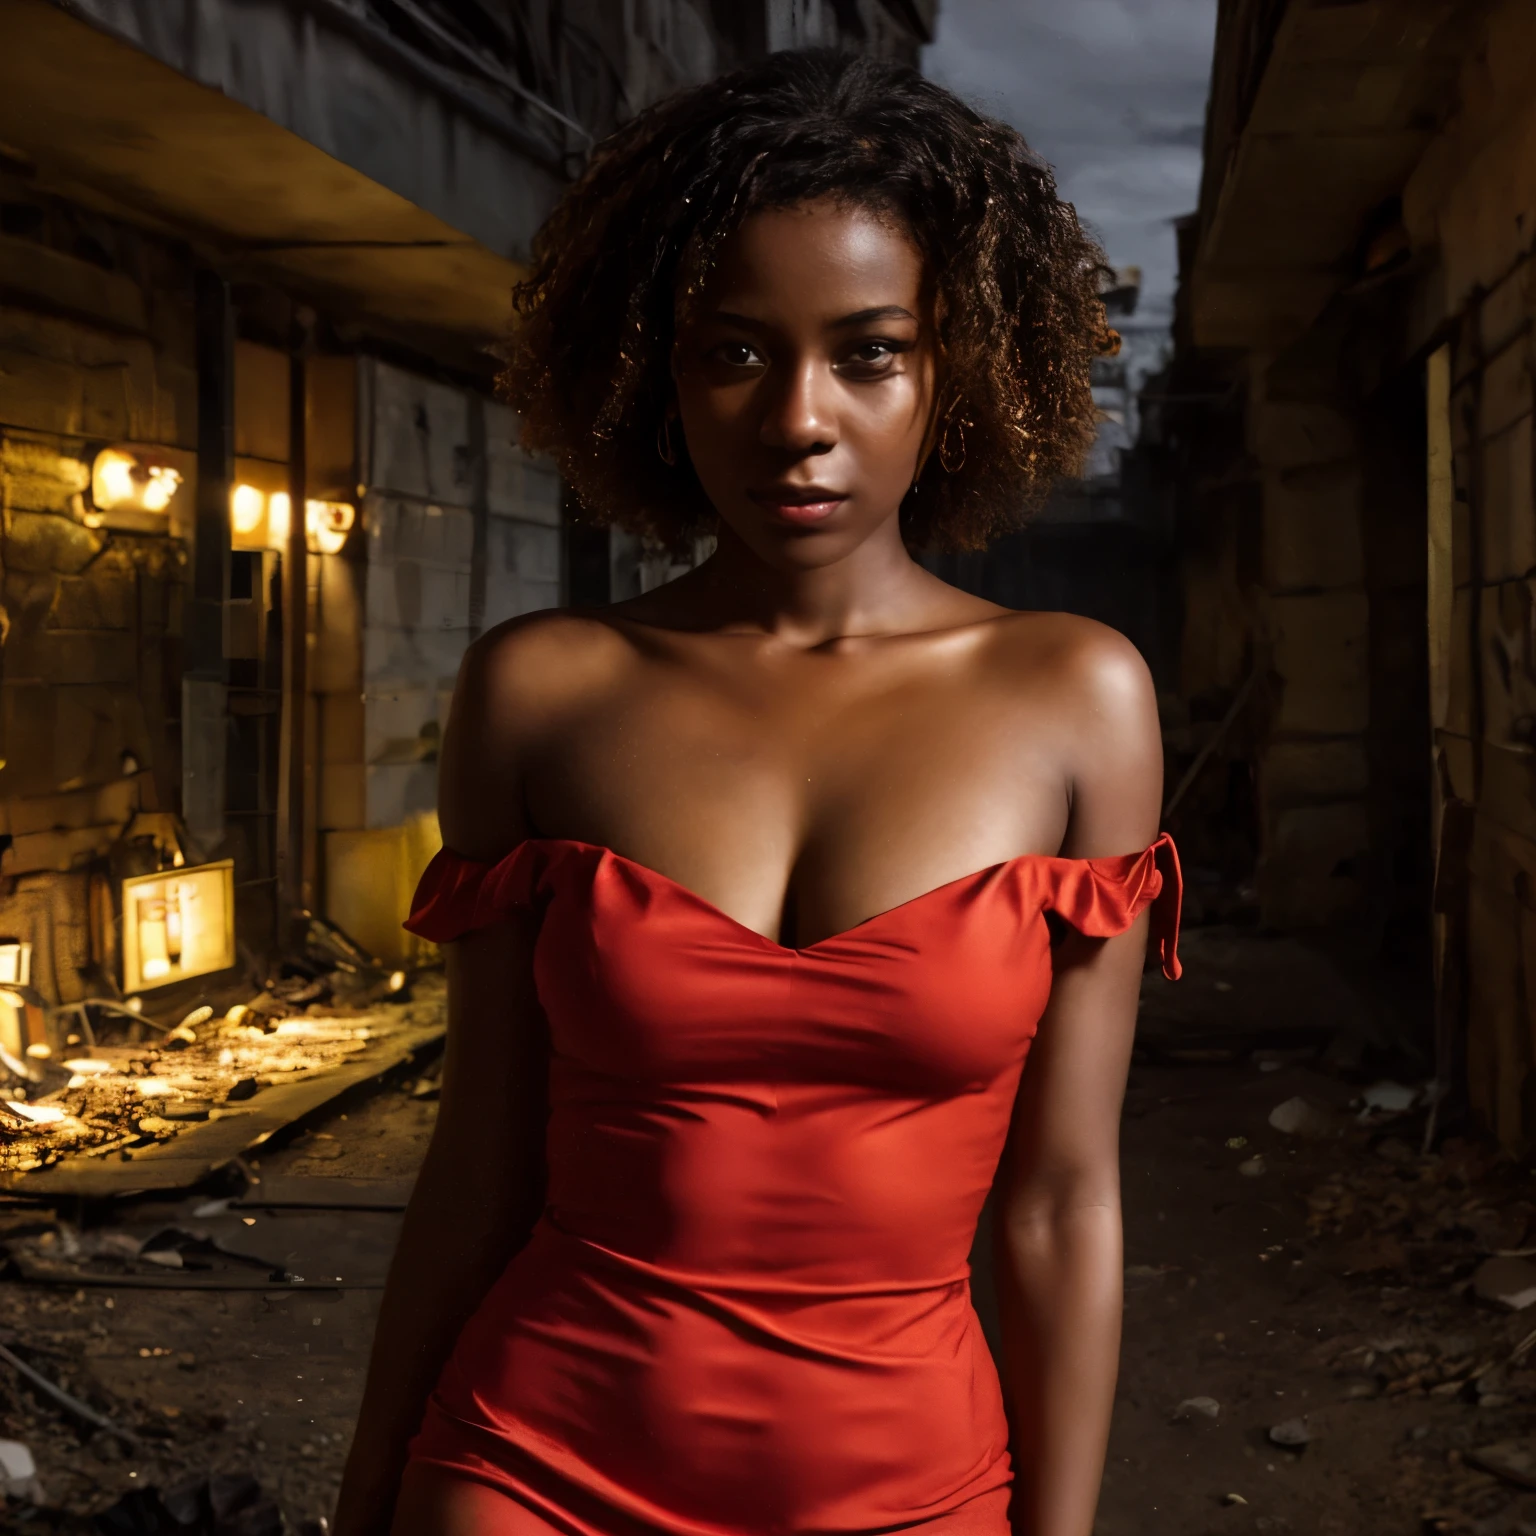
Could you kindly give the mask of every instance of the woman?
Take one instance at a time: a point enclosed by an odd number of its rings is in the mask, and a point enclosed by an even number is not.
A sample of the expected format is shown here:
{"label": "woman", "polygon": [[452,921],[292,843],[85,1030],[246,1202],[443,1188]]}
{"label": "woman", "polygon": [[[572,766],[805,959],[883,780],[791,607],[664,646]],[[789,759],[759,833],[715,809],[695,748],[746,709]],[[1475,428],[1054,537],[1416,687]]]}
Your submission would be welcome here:
{"label": "woman", "polygon": [[[401,1236],[337,1519],[342,1536],[626,1536],[921,1530],[928,1536],[998,1536],[1012,1528],[1036,1536],[1088,1536],[1117,1372],[1121,1269],[1116,1134],[1151,906],[1166,968],[1175,971],[1177,864],[1157,829],[1162,756],[1153,693],[1138,654],[1114,632],[1070,616],[1008,612],[943,585],[908,553],[931,539],[975,545],[1076,462],[1093,429],[1087,367],[1104,340],[1097,253],[1018,136],[905,69],[831,54],[785,55],[662,104],[614,135],[541,232],[504,383],[532,447],[552,454],[586,509],[681,546],[713,532],[716,552],[670,586],[602,611],[534,614],[489,632],[465,658],[443,751],[440,853],[419,891],[413,930],[449,945],[450,1035],[440,1118]],[[967,1251],[995,1175],[1004,1344],[1001,1384],[970,1307]]]}

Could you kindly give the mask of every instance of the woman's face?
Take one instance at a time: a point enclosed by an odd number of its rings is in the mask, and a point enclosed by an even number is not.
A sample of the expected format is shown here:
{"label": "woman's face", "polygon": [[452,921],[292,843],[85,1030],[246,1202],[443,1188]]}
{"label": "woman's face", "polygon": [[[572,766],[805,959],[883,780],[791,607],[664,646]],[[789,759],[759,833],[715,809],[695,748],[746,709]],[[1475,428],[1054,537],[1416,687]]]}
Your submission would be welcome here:
{"label": "woman's face", "polygon": [[899,226],[873,212],[829,200],[751,215],[725,245],[694,318],[678,332],[673,362],[682,437],[701,484],[725,524],[760,557],[776,565],[819,567],[839,560],[894,517],[915,476],[932,417],[935,359],[921,254]]}

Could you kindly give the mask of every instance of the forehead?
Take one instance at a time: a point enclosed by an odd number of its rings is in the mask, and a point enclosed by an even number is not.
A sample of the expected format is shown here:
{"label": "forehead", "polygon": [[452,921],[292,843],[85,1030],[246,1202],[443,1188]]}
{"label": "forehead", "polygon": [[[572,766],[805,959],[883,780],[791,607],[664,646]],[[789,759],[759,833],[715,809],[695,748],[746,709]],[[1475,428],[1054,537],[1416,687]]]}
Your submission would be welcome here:
{"label": "forehead", "polygon": [[910,236],[893,217],[858,205],[824,200],[789,207],[765,209],[751,214],[723,245],[705,292],[704,315],[721,308],[748,315],[767,314],[835,318],[871,308],[899,305],[918,313],[924,274],[923,257]]}

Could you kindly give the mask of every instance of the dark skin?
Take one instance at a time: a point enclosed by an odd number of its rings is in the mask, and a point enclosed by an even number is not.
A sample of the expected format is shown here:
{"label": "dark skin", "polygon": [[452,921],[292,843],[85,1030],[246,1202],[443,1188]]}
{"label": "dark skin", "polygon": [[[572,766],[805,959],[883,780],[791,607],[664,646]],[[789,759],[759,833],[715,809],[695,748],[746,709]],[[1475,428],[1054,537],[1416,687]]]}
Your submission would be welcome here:
{"label": "dark skin", "polygon": [[[717,553],[668,587],[599,613],[545,613],[510,622],[476,642],[463,667],[440,767],[444,842],[469,859],[496,860],[527,835],[603,844],[687,887],[744,925],[792,947],[808,945],[972,871],[1027,853],[1097,856],[1140,850],[1157,834],[1162,754],[1152,685],[1138,653],[1115,632],[1073,616],[1009,612],[948,587],[911,559],[900,537],[896,511],[937,435],[935,401],[941,369],[920,253],[898,224],[865,210],[825,201],[752,215],[727,245],[699,313],[675,344],[672,443],[683,444],[721,520]],[[996,1181],[996,1242],[1005,1342],[1002,1372],[1018,1466],[1014,1529],[1029,1536],[1090,1536],[1117,1369],[1121,1299],[1118,1127],[1146,937],[1146,918],[1111,941],[1066,937]],[[450,1023],[442,1108],[384,1300],[369,1383],[336,1519],[337,1536],[471,1536],[508,1511],[496,1492],[416,1466],[401,1479],[405,1447],[460,1327],[525,1239],[540,1208],[544,1026],[529,976],[534,927],[518,916],[449,947]]]}

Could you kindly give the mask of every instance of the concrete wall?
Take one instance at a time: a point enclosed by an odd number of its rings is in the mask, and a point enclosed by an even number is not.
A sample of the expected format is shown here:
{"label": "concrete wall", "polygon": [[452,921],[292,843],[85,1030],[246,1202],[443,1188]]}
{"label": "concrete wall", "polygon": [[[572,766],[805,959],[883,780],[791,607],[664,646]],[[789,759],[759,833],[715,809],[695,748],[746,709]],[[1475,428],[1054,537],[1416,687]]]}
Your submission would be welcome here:
{"label": "concrete wall", "polygon": [[[397,924],[416,874],[435,848],[436,756],[459,663],[473,637],[507,618],[561,603],[560,487],[551,469],[528,459],[517,445],[517,418],[494,401],[371,358],[358,364],[360,529],[341,554],[319,556],[318,643],[313,681],[319,707],[320,765],[319,823],[324,841],[325,903],[328,914],[376,952],[394,959],[414,954]],[[377,870],[396,870],[382,902]]]}

